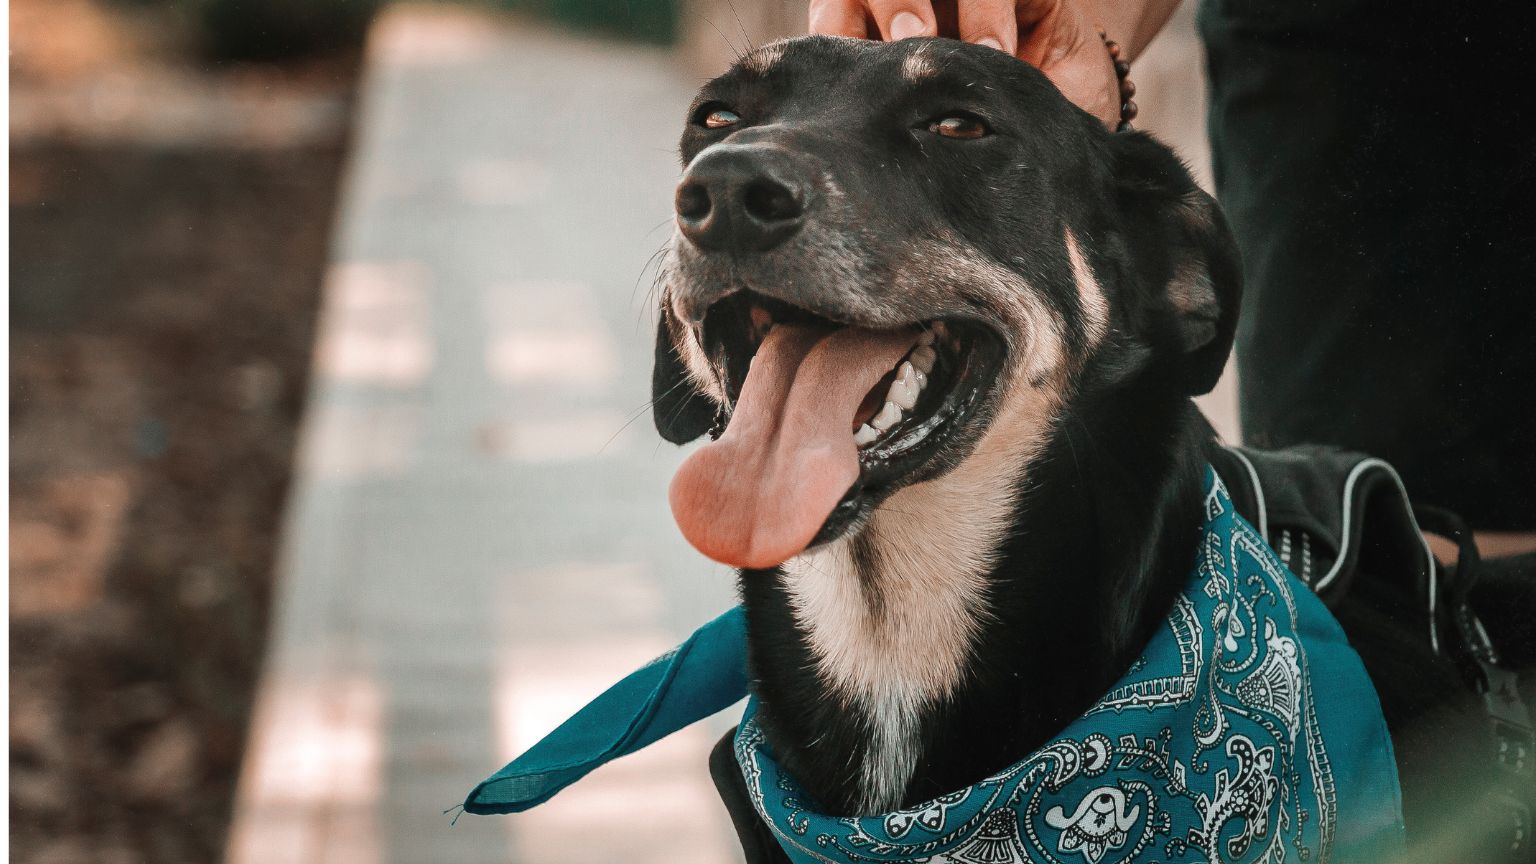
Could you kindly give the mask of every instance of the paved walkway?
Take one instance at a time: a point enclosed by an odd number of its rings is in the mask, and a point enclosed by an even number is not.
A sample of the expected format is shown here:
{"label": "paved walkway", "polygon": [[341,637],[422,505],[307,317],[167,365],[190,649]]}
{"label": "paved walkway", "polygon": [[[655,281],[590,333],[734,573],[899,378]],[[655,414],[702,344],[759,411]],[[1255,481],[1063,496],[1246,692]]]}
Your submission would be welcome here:
{"label": "paved walkway", "polygon": [[670,519],[664,490],[680,455],[655,437],[647,411],[652,330],[646,261],[667,236],[679,122],[696,86],[662,52],[583,39],[441,6],[387,12],[372,34],[355,153],[342,205],[282,563],[282,591],[229,853],[230,864],[732,861],[732,834],[707,778],[706,752],[728,723],[695,729],[601,772],[533,813],[512,817],[462,817],[454,828],[442,811],[608,683],[659,653],[732,602],[731,576],[684,545]]}

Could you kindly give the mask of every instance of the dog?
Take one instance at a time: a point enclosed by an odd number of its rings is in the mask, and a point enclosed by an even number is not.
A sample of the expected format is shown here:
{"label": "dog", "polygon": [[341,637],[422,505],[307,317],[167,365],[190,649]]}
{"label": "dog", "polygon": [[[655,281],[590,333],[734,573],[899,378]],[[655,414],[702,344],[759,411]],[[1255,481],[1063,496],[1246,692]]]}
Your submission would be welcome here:
{"label": "dog", "polygon": [[[813,36],[757,48],[697,95],[680,142],[685,172],[676,192],[677,231],[661,268],[652,411],[661,437],[678,444],[716,438],[685,461],[669,492],[681,531],[704,554],[739,568],[757,725],[779,764],[827,813],[848,817],[897,811],[968,786],[1039,748],[1104,695],[1164,624],[1188,580],[1201,529],[1216,438],[1190,399],[1214,387],[1231,349],[1243,289],[1239,256],[1221,211],[1169,149],[1143,133],[1113,133],[1066,101],[1038,70],[992,49],[935,38],[883,43]],[[1409,839],[1429,843],[1462,824],[1446,815],[1447,790],[1475,787],[1486,720],[1455,666],[1390,616],[1359,605],[1338,612],[1371,677],[1394,748]],[[750,860],[788,860],[750,811],[737,825]],[[1084,814],[1128,820],[1127,801],[1111,789],[1076,815],[1052,811],[1062,826]],[[749,799],[739,771],[715,774],[736,817]],[[1115,843],[1074,834],[1100,857]]]}

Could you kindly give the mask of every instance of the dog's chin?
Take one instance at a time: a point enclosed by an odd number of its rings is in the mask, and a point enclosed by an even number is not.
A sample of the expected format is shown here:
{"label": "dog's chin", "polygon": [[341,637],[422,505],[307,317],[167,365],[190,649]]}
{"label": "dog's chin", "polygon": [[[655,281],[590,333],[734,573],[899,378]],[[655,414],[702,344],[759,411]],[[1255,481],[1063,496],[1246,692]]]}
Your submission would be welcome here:
{"label": "dog's chin", "polygon": [[[938,478],[964,460],[984,435],[995,413],[998,385],[1007,361],[1007,344],[993,325],[973,318],[950,316],[909,322],[907,326],[884,329],[916,333],[917,344],[869,390],[850,424],[850,436],[877,434],[872,441],[855,437],[859,472],[804,551],[858,534],[881,504],[904,487]],[[707,313],[700,334],[706,355],[719,372],[733,413],[758,347],[773,327],[786,324],[832,331],[858,326],[852,314],[841,321],[744,290],[717,302]],[[907,382],[920,370],[925,379],[913,405],[893,420],[887,404],[906,364],[913,364]]]}

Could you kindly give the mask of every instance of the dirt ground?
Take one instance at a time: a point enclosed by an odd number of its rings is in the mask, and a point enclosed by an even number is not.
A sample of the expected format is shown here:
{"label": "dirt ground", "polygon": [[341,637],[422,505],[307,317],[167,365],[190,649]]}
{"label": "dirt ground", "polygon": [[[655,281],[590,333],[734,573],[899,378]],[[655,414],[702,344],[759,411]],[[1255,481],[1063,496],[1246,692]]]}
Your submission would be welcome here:
{"label": "dirt ground", "polygon": [[11,856],[16,862],[108,864],[220,861],[267,624],[276,534],[288,481],[359,55],[356,50],[285,66],[239,67],[215,64],[162,41],[142,7],[121,18],[116,9],[70,0],[12,3],[11,301]]}

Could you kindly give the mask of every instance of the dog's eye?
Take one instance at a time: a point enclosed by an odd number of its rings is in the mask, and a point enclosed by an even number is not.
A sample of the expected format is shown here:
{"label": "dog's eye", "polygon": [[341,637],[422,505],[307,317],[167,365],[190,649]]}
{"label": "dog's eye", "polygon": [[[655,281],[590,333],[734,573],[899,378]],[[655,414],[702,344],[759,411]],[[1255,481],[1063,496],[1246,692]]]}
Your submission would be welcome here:
{"label": "dog's eye", "polygon": [[944,137],[959,139],[976,139],[987,135],[991,131],[984,121],[977,117],[967,114],[955,114],[945,116],[930,122],[927,129],[931,132]]}
{"label": "dog's eye", "polygon": [[717,129],[729,127],[738,123],[740,119],[739,115],[727,108],[718,104],[709,104],[700,108],[695,117],[695,123],[709,129]]}

